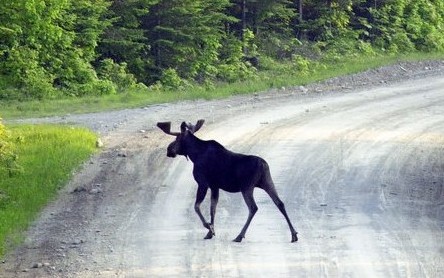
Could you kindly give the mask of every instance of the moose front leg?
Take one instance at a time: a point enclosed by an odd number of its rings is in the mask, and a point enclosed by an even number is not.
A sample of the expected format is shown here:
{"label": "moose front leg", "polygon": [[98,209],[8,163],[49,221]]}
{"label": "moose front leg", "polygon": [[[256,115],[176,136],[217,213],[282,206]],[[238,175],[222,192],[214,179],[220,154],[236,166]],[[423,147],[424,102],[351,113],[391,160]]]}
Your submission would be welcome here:
{"label": "moose front leg", "polygon": [[[208,188],[207,186],[201,186],[199,185],[198,187],[195,204],[194,209],[195,207],[195,211],[199,217],[204,227],[208,229],[209,231],[205,238],[205,239],[209,239],[210,238],[214,235],[214,231],[212,223],[208,223],[202,214],[200,209],[200,205],[204,199],[206,195]],[[208,236],[211,235],[211,237]]]}

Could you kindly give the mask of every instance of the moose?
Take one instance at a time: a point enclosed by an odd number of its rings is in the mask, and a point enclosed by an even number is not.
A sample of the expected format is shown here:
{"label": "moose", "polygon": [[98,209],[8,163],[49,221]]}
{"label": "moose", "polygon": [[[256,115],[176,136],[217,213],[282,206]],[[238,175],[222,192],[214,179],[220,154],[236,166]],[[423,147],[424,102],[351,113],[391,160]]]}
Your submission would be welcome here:
{"label": "moose", "polygon": [[[241,242],[258,208],[254,200],[253,191],[255,187],[263,189],[271,198],[285,218],[291,231],[291,242],[295,242],[298,240],[297,233],[292,224],[286,212],[284,204],[279,198],[273,182],[267,162],[260,157],[251,155],[246,155],[229,151],[219,143],[213,140],[205,141],[198,138],[194,135],[204,124],[204,120],[200,119],[195,125],[183,121],[180,127],[181,132],[171,132],[171,122],[158,122],[157,126],[165,133],[176,137],[175,141],[169,144],[167,148],[167,156],[173,158],[180,155],[190,158],[194,165],[193,172],[194,178],[198,185],[196,198],[194,208],[203,225],[209,231],[204,239],[211,239],[215,234],[214,224],[216,208],[219,196],[219,189],[232,193],[241,192],[249,210],[248,218],[240,233],[233,241],[237,242]],[[205,198],[209,188],[211,193],[210,215],[211,219],[209,224],[205,219],[200,210],[200,205]]]}

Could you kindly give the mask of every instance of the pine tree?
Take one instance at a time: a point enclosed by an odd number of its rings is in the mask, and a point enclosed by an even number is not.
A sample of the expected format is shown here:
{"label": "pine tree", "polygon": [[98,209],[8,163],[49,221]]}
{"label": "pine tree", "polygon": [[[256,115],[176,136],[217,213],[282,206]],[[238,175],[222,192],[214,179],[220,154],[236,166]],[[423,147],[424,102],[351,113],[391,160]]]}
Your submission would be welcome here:
{"label": "pine tree", "polygon": [[128,71],[135,75],[138,80],[142,82],[147,82],[147,71],[151,62],[149,59],[150,43],[145,35],[145,31],[141,26],[143,18],[147,15],[150,7],[158,2],[158,0],[114,0],[108,10],[106,16],[112,23],[105,31],[102,36],[98,48],[99,60],[109,59],[119,64],[124,63],[127,65]]}
{"label": "pine tree", "polygon": [[151,44],[151,56],[154,62],[153,72],[158,75],[153,77],[159,79],[164,70],[169,69],[174,69],[182,78],[202,80],[215,74],[215,67],[218,61],[218,50],[221,46],[221,41],[224,35],[224,21],[230,19],[222,13],[229,4],[228,0],[211,1],[199,0],[164,0],[153,6],[145,17],[143,26],[146,31],[147,37]]}
{"label": "pine tree", "polygon": [[271,33],[284,33],[288,35],[291,28],[290,23],[296,15],[294,5],[291,1],[285,0],[232,0],[233,5],[231,7],[228,12],[232,16],[238,19],[237,23],[231,25],[231,30],[237,33],[240,38],[242,37],[242,33],[245,28],[253,31],[255,35],[262,33],[260,32]]}

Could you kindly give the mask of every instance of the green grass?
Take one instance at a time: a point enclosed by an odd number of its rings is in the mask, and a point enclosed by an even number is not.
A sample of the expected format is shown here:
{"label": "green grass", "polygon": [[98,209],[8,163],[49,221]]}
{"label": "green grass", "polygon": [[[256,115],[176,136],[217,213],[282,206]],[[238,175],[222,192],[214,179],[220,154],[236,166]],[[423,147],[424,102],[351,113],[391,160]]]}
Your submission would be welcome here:
{"label": "green grass", "polygon": [[303,85],[330,78],[359,72],[403,61],[431,60],[444,58],[444,53],[412,53],[403,55],[396,55],[346,58],[327,67],[323,66],[317,67],[311,73],[304,75],[296,74],[288,71],[286,65],[273,65],[270,69],[259,72],[257,78],[231,84],[219,84],[210,89],[202,87],[194,87],[180,92],[162,91],[151,91],[123,93],[115,95],[96,97],[70,98],[40,101],[36,100],[23,102],[15,101],[8,101],[0,102],[1,117],[5,119],[11,119],[31,117],[39,117],[80,113],[84,113],[118,109],[140,107],[152,104],[163,103],[185,100],[222,98],[237,94],[243,94],[263,91],[274,88]]}
{"label": "green grass", "polygon": [[7,171],[0,168],[0,258],[6,252],[21,242],[23,238],[23,233],[45,205],[54,198],[57,192],[70,178],[74,169],[89,157],[95,150],[96,135],[90,131],[82,128],[73,128],[65,126],[45,125],[21,125],[7,128],[11,131],[12,138],[21,138],[17,142],[18,163],[21,167],[22,171],[10,177]]}

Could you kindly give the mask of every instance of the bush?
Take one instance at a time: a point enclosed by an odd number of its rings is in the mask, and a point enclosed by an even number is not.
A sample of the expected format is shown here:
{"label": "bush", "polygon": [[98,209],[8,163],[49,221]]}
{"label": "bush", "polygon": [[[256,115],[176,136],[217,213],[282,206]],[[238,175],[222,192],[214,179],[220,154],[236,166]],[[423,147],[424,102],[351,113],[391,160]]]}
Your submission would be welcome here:
{"label": "bush", "polygon": [[97,70],[97,74],[99,78],[113,82],[117,87],[121,91],[131,88],[137,87],[137,81],[134,75],[130,73],[128,73],[127,68],[127,63],[116,64],[112,59],[105,59],[101,61],[99,66]]}
{"label": "bush", "polygon": [[180,90],[185,88],[191,86],[187,81],[181,78],[176,70],[171,68],[168,68],[162,72],[162,77],[161,75],[160,81],[161,87],[166,89],[169,90]]}
{"label": "bush", "polygon": [[11,139],[9,133],[6,129],[6,128],[2,123],[0,117],[0,169],[6,169],[9,173],[10,176],[19,168],[16,162],[17,158],[17,156],[14,151],[14,146],[11,141]]}
{"label": "bush", "polygon": [[116,85],[110,81],[108,80],[95,80],[97,81],[87,83],[85,84],[76,84],[72,86],[69,90],[73,96],[99,96],[116,94],[117,92]]}
{"label": "bush", "polygon": [[292,58],[293,69],[297,72],[303,75],[305,75],[309,73],[310,69],[310,61],[307,59],[299,55],[293,55]]}
{"label": "bush", "polygon": [[[18,47],[8,52],[7,58],[5,60],[2,64],[2,68],[0,69],[0,73],[4,74],[5,78],[2,83],[1,90],[5,89],[9,92],[0,95],[1,98],[16,99],[33,98],[38,99],[51,98],[55,96],[55,91],[52,85],[54,79],[52,75],[46,72],[44,68],[39,66],[37,60],[38,52],[27,47]],[[19,90],[14,90],[16,88]]]}
{"label": "bush", "polygon": [[229,82],[233,82],[241,80],[244,80],[248,78],[253,78],[255,75],[255,69],[252,67],[248,67],[245,63],[241,62],[236,63],[224,64],[223,64],[219,66],[218,78],[219,78],[224,81]]}
{"label": "bush", "polygon": [[403,32],[398,32],[391,37],[390,43],[388,46],[388,50],[393,53],[399,53],[399,52],[403,53],[407,53],[415,50],[415,46],[410,39],[409,39],[407,34]]}
{"label": "bush", "polygon": [[232,82],[243,80],[247,78],[254,77],[256,74],[256,69],[250,65],[250,63],[244,61],[244,55],[243,48],[248,49],[248,54],[254,57],[257,53],[256,52],[256,46],[252,42],[252,32],[245,32],[249,37],[244,44],[240,41],[233,35],[229,35],[226,39],[221,50],[220,55],[220,63],[217,68],[217,78],[223,81]]}

